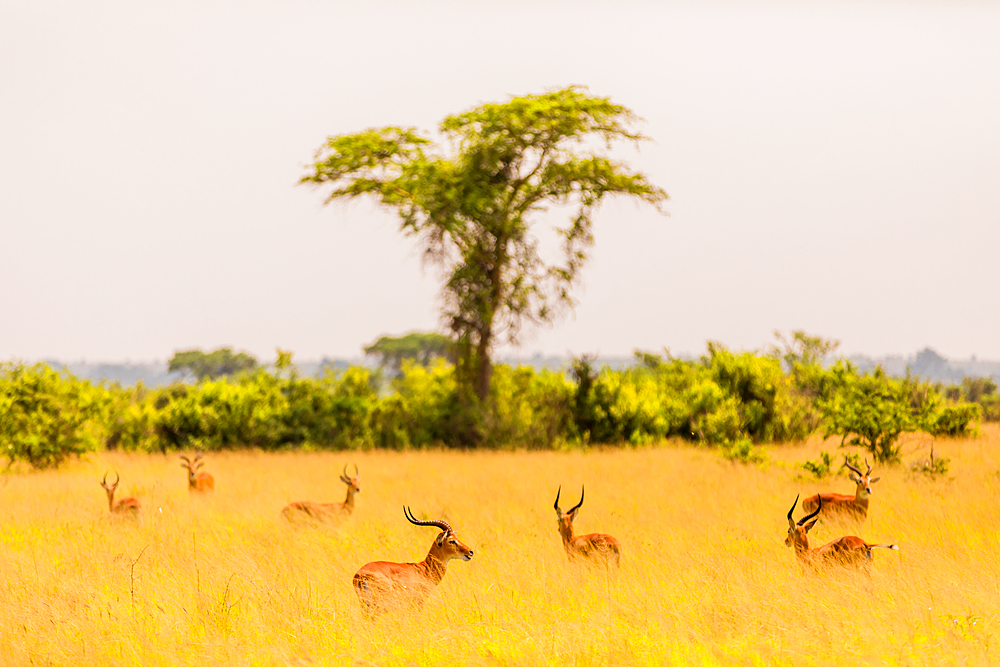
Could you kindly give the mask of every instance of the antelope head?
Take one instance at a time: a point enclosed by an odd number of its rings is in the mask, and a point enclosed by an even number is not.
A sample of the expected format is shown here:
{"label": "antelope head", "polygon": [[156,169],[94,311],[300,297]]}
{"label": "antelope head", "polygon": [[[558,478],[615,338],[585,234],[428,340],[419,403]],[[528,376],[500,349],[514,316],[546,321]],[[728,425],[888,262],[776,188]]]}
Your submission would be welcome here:
{"label": "antelope head", "polygon": [[189,480],[193,485],[197,472],[204,464],[201,460],[202,454],[198,453],[195,457],[193,461],[183,454],[178,457],[184,461],[180,466],[187,469],[189,473]]}
{"label": "antelope head", "polygon": [[352,464],[355,469],[354,476],[348,475],[347,469],[347,465],[345,464],[340,480],[348,486],[350,495],[361,492],[358,468],[356,464]]}
{"label": "antelope head", "polygon": [[116,470],[116,479],[110,486],[107,482],[108,471],[107,470],[100,484],[106,491],[110,498],[114,494],[120,480],[121,479],[118,474]]}
{"label": "antelope head", "polygon": [[850,475],[850,479],[858,485],[857,493],[860,498],[864,498],[868,496],[872,493],[871,485],[879,480],[880,477],[871,478],[872,466],[867,463],[867,459],[864,460],[867,467],[867,472],[863,473],[857,468],[850,464],[845,457],[845,461],[844,465],[851,471]]}
{"label": "antelope head", "polygon": [[561,493],[561,485],[558,490],[554,505],[557,516],[558,528],[560,533],[566,541],[573,538],[573,522],[584,500],[585,487],[581,485],[581,497],[579,502],[567,512],[563,513],[559,506],[559,500]]}
{"label": "antelope head", "polygon": [[804,517],[797,522],[793,518],[793,513],[799,499],[798,494],[787,516],[789,526],[787,536],[785,540],[785,545],[790,547],[794,546],[796,550],[808,550],[808,542],[807,533],[815,524],[818,516],[822,507],[822,498],[820,498],[817,509],[812,513]]}
{"label": "antelope head", "polygon": [[430,550],[429,555],[444,563],[452,559],[461,559],[467,561],[472,560],[473,550],[459,540],[451,526],[444,520],[424,521],[416,519],[408,507],[404,505],[404,514],[409,522],[415,525],[437,527],[442,531],[436,538]]}

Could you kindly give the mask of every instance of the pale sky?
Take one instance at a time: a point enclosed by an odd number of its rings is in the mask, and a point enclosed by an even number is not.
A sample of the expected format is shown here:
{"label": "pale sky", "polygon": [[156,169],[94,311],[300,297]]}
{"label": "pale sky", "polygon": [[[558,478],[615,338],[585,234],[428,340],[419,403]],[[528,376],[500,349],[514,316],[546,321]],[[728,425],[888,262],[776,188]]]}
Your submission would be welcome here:
{"label": "pale sky", "polygon": [[840,340],[842,353],[911,354],[928,345],[949,358],[1000,358],[1000,4],[961,2],[338,2],[314,0],[103,1],[2,0],[0,18],[0,360],[166,361],[177,349],[229,346],[271,361],[278,346],[303,359],[358,356],[377,336],[438,328],[438,272],[421,264],[416,242],[399,234],[395,215],[364,204],[324,206],[322,192],[295,185],[325,137],[392,123],[433,130],[444,116],[485,103],[578,83],[637,112],[653,142],[619,154],[669,193],[668,218],[627,201],[607,203],[595,218],[596,247],[583,274],[576,311],[551,327],[527,331],[523,345],[502,355],[630,354],[635,349],[699,354],[712,339],[736,349],[757,349],[771,342],[773,330],[799,330]]}

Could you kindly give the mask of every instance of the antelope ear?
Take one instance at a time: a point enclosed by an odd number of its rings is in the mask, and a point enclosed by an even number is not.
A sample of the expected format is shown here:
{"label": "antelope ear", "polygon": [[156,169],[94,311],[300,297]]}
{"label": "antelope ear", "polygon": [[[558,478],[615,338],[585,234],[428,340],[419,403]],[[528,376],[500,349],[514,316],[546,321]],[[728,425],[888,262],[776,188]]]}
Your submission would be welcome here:
{"label": "antelope ear", "polygon": [[816,518],[804,525],[804,529],[807,533],[808,532],[812,529],[818,520],[818,518]]}
{"label": "antelope ear", "polygon": [[438,537],[436,540],[436,545],[440,547],[444,544],[445,539],[447,536],[447,532],[442,532]]}
{"label": "antelope ear", "polygon": [[341,481],[348,484],[350,483],[350,479],[349,481],[344,475],[341,475],[340,478]]}
{"label": "antelope ear", "polygon": [[849,474],[849,478],[856,483],[860,483],[861,481],[860,477],[859,477],[855,474],[853,472]]}
{"label": "antelope ear", "polygon": [[877,478],[871,478],[869,481],[870,484],[879,481],[880,477],[875,477]]}

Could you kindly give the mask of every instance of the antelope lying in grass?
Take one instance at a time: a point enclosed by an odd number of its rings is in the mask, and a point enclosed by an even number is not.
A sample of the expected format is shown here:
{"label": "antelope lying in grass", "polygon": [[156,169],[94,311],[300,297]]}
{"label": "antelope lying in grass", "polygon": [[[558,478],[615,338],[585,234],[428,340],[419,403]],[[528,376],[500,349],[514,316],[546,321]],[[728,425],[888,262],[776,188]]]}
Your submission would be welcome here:
{"label": "antelope lying in grass", "polygon": [[282,510],[282,516],[289,521],[302,520],[324,521],[336,518],[340,516],[349,516],[353,511],[355,504],[355,494],[361,491],[358,468],[355,463],[355,475],[348,476],[346,464],[339,479],[347,485],[347,494],[344,503],[315,503],[306,501],[292,502]]}
{"label": "antelope lying in grass", "polygon": [[188,470],[188,474],[189,492],[195,492],[200,493],[214,491],[214,480],[213,476],[205,472],[198,472],[205,464],[201,460],[203,455],[199,452],[192,461],[186,455],[179,455],[184,462],[180,465]]}
{"label": "antelope lying in grass", "polygon": [[450,525],[445,520],[423,521],[415,519],[408,507],[404,507],[404,514],[409,522],[418,526],[432,526],[441,530],[433,542],[425,559],[417,563],[402,563],[379,561],[369,563],[360,568],[353,578],[353,586],[366,613],[370,616],[389,607],[406,603],[421,606],[426,598],[445,576],[448,562],[453,559],[471,560],[474,551],[459,540]]}
{"label": "antelope lying in grass", "polygon": [[120,481],[118,473],[116,471],[116,479],[110,486],[107,482],[108,473],[106,472],[100,484],[105,489],[108,500],[110,513],[115,516],[125,516],[133,518],[137,518],[140,510],[140,503],[136,498],[132,497],[124,498],[114,501],[114,495]]}
{"label": "antelope lying in grass", "polygon": [[617,539],[609,535],[597,533],[578,536],[574,536],[573,522],[584,500],[584,487],[581,487],[581,498],[578,504],[563,514],[559,506],[559,499],[561,492],[561,485],[558,490],[554,506],[557,516],[559,532],[568,557],[572,560],[579,556],[586,558],[602,558],[608,561],[612,560],[616,566],[620,565],[621,545]]}
{"label": "antelope lying in grass", "polygon": [[825,515],[841,515],[862,522],[866,519],[869,503],[869,498],[872,493],[871,485],[879,480],[879,477],[871,478],[872,466],[865,461],[867,472],[863,473],[847,461],[846,456],[844,465],[851,470],[850,479],[856,483],[856,492],[854,496],[830,493],[814,495],[803,500],[802,509],[807,512],[817,511],[822,503]]}
{"label": "antelope lying in grass", "polygon": [[818,548],[810,548],[807,533],[815,524],[823,504],[822,496],[816,510],[795,523],[793,513],[799,499],[798,495],[787,515],[789,527],[785,542],[786,546],[794,547],[795,554],[803,565],[814,566],[826,563],[859,566],[864,566],[872,562],[872,548],[883,548],[898,550],[898,546],[894,544],[871,544],[856,536],[844,536]]}

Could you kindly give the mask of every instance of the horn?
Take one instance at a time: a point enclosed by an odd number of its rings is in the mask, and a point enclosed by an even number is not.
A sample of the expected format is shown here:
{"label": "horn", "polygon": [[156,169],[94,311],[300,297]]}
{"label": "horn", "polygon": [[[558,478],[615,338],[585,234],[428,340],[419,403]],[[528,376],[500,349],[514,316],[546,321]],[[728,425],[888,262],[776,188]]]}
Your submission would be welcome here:
{"label": "horn", "polygon": [[869,464],[868,463],[866,457],[865,459],[865,463],[868,469],[866,473],[866,475],[869,475],[872,471],[872,466]]}
{"label": "horn", "polygon": [[106,471],[102,479],[101,485],[104,486],[106,486],[107,477],[109,473]]}
{"label": "horn", "polygon": [[817,509],[813,513],[806,516],[799,520],[797,523],[798,526],[801,526],[811,519],[815,517],[820,513],[822,506],[822,500],[821,496],[817,497],[818,503]]}
{"label": "horn", "polygon": [[191,462],[188,457],[182,454],[178,456],[180,457],[179,458],[183,460],[190,466]]}
{"label": "horn", "polygon": [[352,464],[355,469],[355,473],[354,477],[359,477],[359,469],[356,463],[352,463]]}
{"label": "horn", "polygon": [[343,469],[342,476],[344,478],[348,478],[349,476],[347,472],[347,465],[346,463]]}
{"label": "horn", "polygon": [[797,494],[796,498],[791,508],[788,512],[787,517],[790,524],[794,524],[793,513],[799,499],[799,495]]}
{"label": "horn", "polygon": [[[852,465],[847,459],[845,454],[845,461],[844,465],[854,472],[860,477],[864,475],[860,470]],[[869,470],[870,473],[870,467]]]}
{"label": "horn", "polygon": [[578,504],[576,505],[567,512],[568,515],[572,513],[581,507],[584,501],[584,487],[585,486],[581,485],[581,498]]}
{"label": "horn", "polygon": [[404,515],[410,523],[420,526],[434,526],[446,532],[454,532],[451,526],[447,522],[442,520],[432,521],[426,521],[418,520],[412,515],[412,511],[405,504],[403,507],[404,511]]}
{"label": "horn", "polygon": [[562,513],[559,507],[559,500],[561,492],[561,485],[560,485],[557,491],[557,496],[555,500],[554,507],[555,511],[560,515],[562,515]]}

